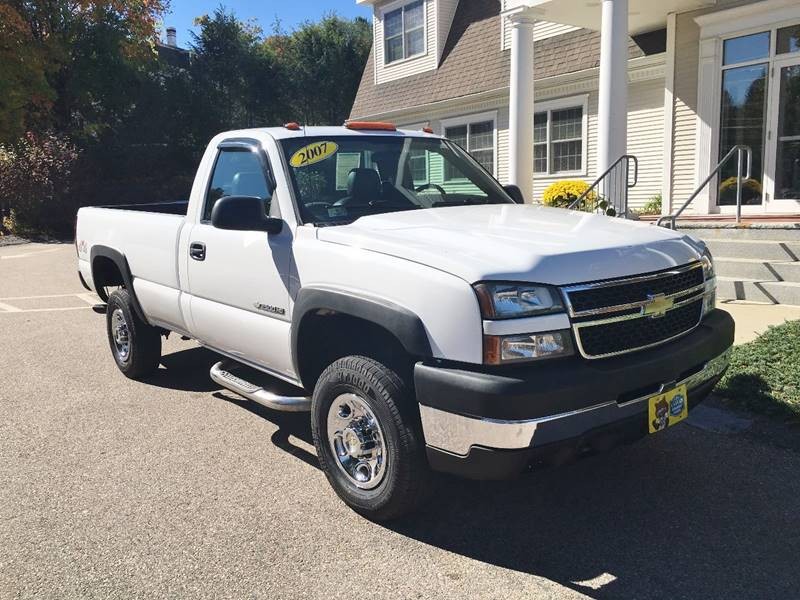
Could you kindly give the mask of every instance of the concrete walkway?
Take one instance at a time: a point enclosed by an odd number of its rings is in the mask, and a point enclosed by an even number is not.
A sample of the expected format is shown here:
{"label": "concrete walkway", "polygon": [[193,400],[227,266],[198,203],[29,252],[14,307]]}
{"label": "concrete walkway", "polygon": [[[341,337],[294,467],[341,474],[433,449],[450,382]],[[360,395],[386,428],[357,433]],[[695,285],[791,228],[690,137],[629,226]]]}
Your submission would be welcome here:
{"label": "concrete walkway", "polygon": [[800,319],[800,306],[767,304],[742,301],[722,301],[718,306],[732,315],[736,323],[735,344],[742,344],[753,340],[766,330],[770,325],[779,325],[786,321]]}

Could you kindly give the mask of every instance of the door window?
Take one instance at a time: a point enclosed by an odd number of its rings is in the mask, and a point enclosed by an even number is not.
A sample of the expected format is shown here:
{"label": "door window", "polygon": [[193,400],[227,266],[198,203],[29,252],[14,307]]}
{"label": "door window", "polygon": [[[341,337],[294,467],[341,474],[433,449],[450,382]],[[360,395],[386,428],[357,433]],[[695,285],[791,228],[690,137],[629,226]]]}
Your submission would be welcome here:
{"label": "door window", "polygon": [[[742,203],[746,205],[757,205],[762,203],[766,112],[770,45],[770,31],[726,40],[724,44],[720,122],[719,158],[724,157],[735,145],[746,145],[752,149],[752,165],[751,178],[744,182],[742,193]],[[735,205],[737,192],[737,161],[734,157],[721,169],[717,201],[719,205]]]}
{"label": "door window", "polygon": [[210,220],[213,206],[219,199],[229,196],[252,196],[260,198],[265,201],[265,212],[269,215],[270,203],[270,197],[262,164],[257,154],[249,149],[240,149],[221,149],[215,163],[210,185],[208,189],[203,215],[204,222]]}
{"label": "door window", "polygon": [[780,82],[777,139],[777,153],[775,187],[775,199],[800,199],[800,65],[793,65],[782,68],[780,72]]}

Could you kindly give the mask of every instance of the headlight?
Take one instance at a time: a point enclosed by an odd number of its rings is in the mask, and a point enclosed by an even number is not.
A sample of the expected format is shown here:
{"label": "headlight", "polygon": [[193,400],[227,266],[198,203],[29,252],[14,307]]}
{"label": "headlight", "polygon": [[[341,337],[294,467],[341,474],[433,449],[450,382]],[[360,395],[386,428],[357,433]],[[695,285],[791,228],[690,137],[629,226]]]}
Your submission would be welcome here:
{"label": "headlight", "polygon": [[560,312],[564,310],[559,293],[555,288],[538,285],[510,283],[489,283],[478,283],[474,286],[478,297],[482,315],[484,319],[503,319],[525,317]]}
{"label": "headlight", "polygon": [[505,336],[484,336],[484,363],[492,365],[559,357],[573,355],[573,350],[569,330]]}
{"label": "headlight", "polygon": [[705,248],[702,255],[701,260],[703,267],[704,274],[706,281],[715,277],[715,269],[714,264],[713,257],[709,249]]}
{"label": "headlight", "polygon": [[715,268],[712,253],[705,247],[701,259],[703,267],[705,286],[704,293],[703,316],[709,313],[715,309],[716,301],[716,283]]}

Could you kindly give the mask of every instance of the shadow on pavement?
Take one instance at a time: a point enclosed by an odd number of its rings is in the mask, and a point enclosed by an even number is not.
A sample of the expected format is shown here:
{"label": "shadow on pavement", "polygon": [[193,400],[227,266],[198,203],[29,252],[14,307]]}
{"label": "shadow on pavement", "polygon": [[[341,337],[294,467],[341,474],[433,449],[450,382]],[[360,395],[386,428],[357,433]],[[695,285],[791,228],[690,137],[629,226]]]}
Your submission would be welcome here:
{"label": "shadow on pavement", "polygon": [[291,443],[290,435],[308,444],[314,446],[308,413],[295,413],[275,411],[226,391],[221,391],[213,394],[217,398],[221,399],[236,405],[272,423],[278,428],[271,437],[271,442],[277,447],[313,467],[319,469],[319,464],[316,455],[298,446]]}
{"label": "shadow on pavement", "polygon": [[414,539],[490,564],[551,579],[594,598],[781,598],[798,597],[795,559],[800,551],[800,519],[795,509],[800,487],[798,477],[787,477],[800,466],[799,456],[772,449],[764,450],[740,438],[719,437],[684,426],[655,437],[566,467],[539,472],[511,483],[472,483],[448,478],[427,512],[388,527]]}
{"label": "shadow on pavement", "polygon": [[208,373],[212,365],[222,359],[219,355],[202,347],[194,347],[169,354],[163,355],[161,359],[161,367],[145,382],[151,385],[177,390],[199,392],[208,392],[219,390],[220,386],[209,377]]}
{"label": "shadow on pavement", "polygon": [[[442,476],[430,504],[418,514],[382,526],[419,541],[482,562],[552,580],[594,598],[799,598],[796,557],[800,555],[800,513],[796,510],[800,491],[800,454],[739,436],[718,435],[683,425],[634,444],[560,468],[541,471],[510,482],[471,482]],[[290,435],[313,445],[308,414],[276,412],[222,390],[213,395],[260,416],[279,427],[272,437],[273,444],[304,462],[318,468],[316,455],[290,442]],[[219,359],[216,354],[198,347],[163,357],[164,368],[150,383],[176,389],[208,391],[220,389],[206,376],[206,370]]]}

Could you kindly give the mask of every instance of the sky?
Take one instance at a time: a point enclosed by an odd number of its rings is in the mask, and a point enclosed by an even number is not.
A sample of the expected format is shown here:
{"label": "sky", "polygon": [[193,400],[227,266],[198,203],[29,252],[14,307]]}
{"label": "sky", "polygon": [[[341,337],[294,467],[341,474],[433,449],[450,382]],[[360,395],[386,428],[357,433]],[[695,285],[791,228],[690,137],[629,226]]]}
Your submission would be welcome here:
{"label": "sky", "polygon": [[171,0],[169,13],[164,16],[164,28],[174,26],[177,30],[177,41],[179,46],[186,47],[190,40],[189,30],[194,30],[193,21],[195,17],[210,13],[221,4],[241,20],[255,19],[265,32],[269,31],[277,15],[285,29],[290,31],[305,20],[315,21],[328,12],[335,12],[341,16],[351,18],[358,16],[369,17],[371,13],[369,8],[363,5],[357,5],[355,0]]}

